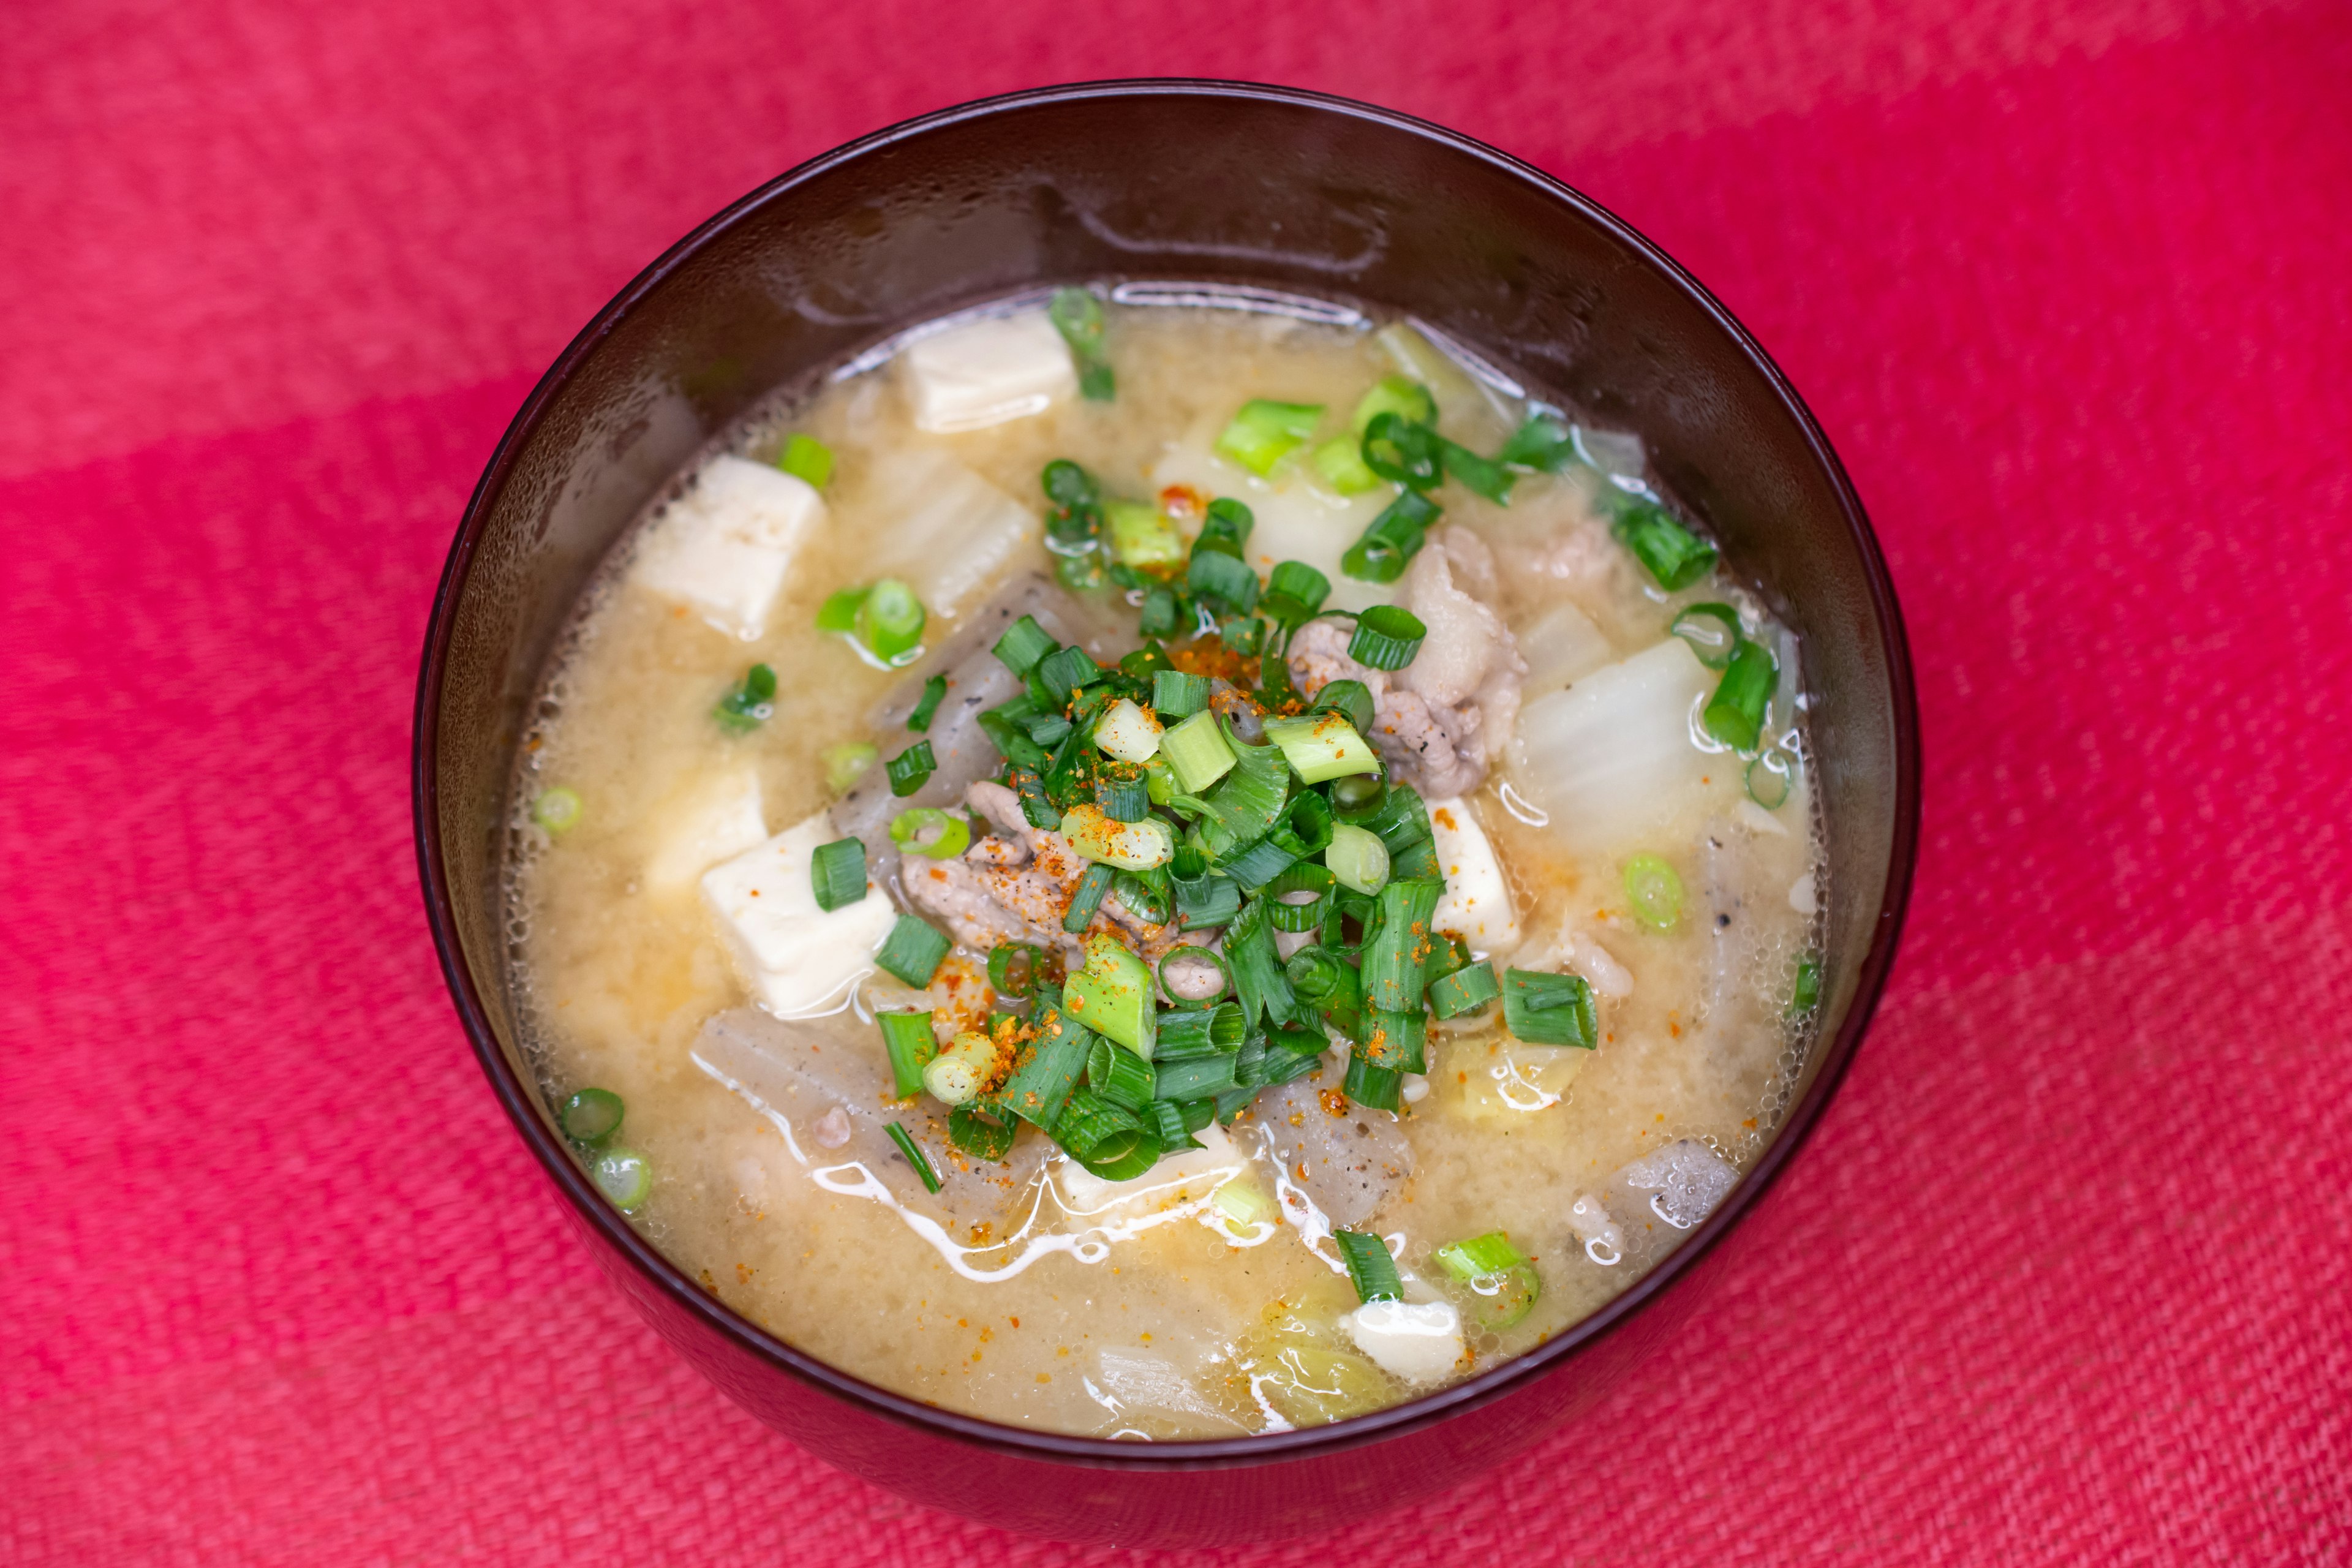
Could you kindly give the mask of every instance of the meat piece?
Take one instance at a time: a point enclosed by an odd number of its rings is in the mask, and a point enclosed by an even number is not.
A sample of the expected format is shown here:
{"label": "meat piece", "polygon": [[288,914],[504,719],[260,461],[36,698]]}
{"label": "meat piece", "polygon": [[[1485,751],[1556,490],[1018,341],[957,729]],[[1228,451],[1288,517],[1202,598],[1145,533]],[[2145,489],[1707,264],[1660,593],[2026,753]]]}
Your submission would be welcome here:
{"label": "meat piece", "polygon": [[[984,780],[969,787],[966,801],[996,832],[973,843],[961,858],[937,862],[909,859],[901,866],[901,888],[915,907],[943,921],[959,942],[982,950],[1007,941],[1028,942],[1045,948],[1060,947],[1075,961],[1084,933],[1066,933],[1061,927],[1077,881],[1089,866],[1061,834],[1028,825],[1012,789]],[[1153,925],[1136,917],[1113,896],[1106,900],[1087,930],[1125,933],[1147,958],[1154,958],[1177,942],[1176,927]]]}
{"label": "meat piece", "polygon": [[1334,679],[1360,679],[1372,693],[1376,710],[1370,739],[1399,777],[1432,798],[1465,795],[1475,789],[1510,736],[1526,668],[1507,626],[1490,605],[1460,584],[1492,595],[1496,576],[1492,555],[1475,533],[1451,526],[1433,533],[1406,576],[1404,604],[1429,628],[1414,661],[1393,675],[1363,667],[1346,654],[1351,632],[1336,621],[1318,621],[1299,629],[1288,653],[1294,684],[1310,697]]}
{"label": "meat piece", "polygon": [[1355,1228],[1378,1212],[1412,1171],[1412,1149],[1396,1117],[1347,1101],[1335,1086],[1342,1068],[1336,1064],[1318,1078],[1297,1079],[1260,1096],[1250,1113],[1266,1142],[1266,1153],[1339,1228]]}

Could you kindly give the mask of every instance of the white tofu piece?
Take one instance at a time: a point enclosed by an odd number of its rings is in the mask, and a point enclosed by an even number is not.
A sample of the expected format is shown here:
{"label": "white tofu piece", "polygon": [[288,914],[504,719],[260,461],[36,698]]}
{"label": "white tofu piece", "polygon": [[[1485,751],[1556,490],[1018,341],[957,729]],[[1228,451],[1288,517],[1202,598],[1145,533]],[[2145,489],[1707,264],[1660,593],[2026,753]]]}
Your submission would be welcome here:
{"label": "white tofu piece", "polygon": [[760,638],[797,551],[827,514],[824,500],[807,482],[775,468],[735,457],[720,457],[704,469],[694,485],[651,525],[632,569],[632,580],[648,591],[695,608],[711,626],[746,641]]}
{"label": "white tofu piece", "polygon": [[1432,916],[1431,929],[1460,936],[1478,953],[1502,952],[1516,947],[1521,938],[1512,896],[1491,845],[1469,804],[1459,796],[1427,803],[1436,858],[1445,879],[1445,891]]}
{"label": "white tofu piece", "polygon": [[874,957],[896,922],[896,910],[870,877],[865,898],[828,912],[816,903],[811,871],[814,850],[838,837],[824,811],[718,866],[701,878],[702,896],[728,939],[747,981],[762,1007],[783,1018],[831,1010],[857,981],[875,970]]}
{"label": "white tofu piece", "polygon": [[1077,390],[1076,370],[1066,345],[1043,309],[969,322],[917,340],[902,352],[901,364],[915,423],[922,430],[942,433],[970,431],[1040,413]]}
{"label": "white tofu piece", "polygon": [[1345,499],[1318,488],[1297,467],[1283,466],[1264,479],[1217,456],[1212,447],[1219,426],[1195,431],[1186,440],[1171,446],[1150,469],[1148,479],[1154,490],[1179,484],[1190,486],[1208,500],[1229,496],[1251,508],[1255,522],[1244,550],[1251,565],[1264,577],[1281,561],[1295,560],[1321,571],[1333,585],[1325,607],[1355,611],[1393,600],[1398,585],[1368,584],[1345,575],[1340,558],[1393,498],[1394,487],[1383,485],[1363,495]]}
{"label": "white tofu piece", "polygon": [[1717,680],[1680,638],[1671,637],[1642,652],[1597,670],[1565,689],[1531,700],[1521,710],[1512,747],[1514,785],[1546,811],[1584,848],[1610,850],[1626,847],[1642,833],[1678,825],[1690,815],[1737,793],[1740,773],[1736,758],[1709,754],[1694,740],[1694,711]]}
{"label": "white tofu piece", "polygon": [[897,577],[908,583],[930,615],[951,619],[977,606],[1017,561],[1025,544],[1043,535],[1039,516],[948,453],[918,447],[890,458],[858,511],[870,516],[872,536],[885,542],[873,560],[874,575]]}
{"label": "white tofu piece", "polygon": [[1434,1383],[1454,1369],[1466,1352],[1458,1310],[1448,1301],[1418,1302],[1383,1301],[1367,1303],[1340,1320],[1358,1347],[1387,1372],[1410,1383]]}
{"label": "white tofu piece", "polygon": [[1247,1168],[1249,1158],[1233,1144],[1223,1130],[1213,1124],[1194,1135],[1203,1147],[1166,1155],[1144,1174],[1124,1181],[1108,1181],[1092,1174],[1074,1161],[1065,1161],[1060,1168],[1060,1181],[1067,1205],[1073,1212],[1091,1216],[1133,1205],[1160,1209],[1203,1197]]}
{"label": "white tofu piece", "polygon": [[710,868],[762,843],[769,837],[764,819],[759,774],[753,767],[742,765],[693,782],[668,799],[657,815],[660,824],[640,878],[645,889],[667,896],[692,887]]}

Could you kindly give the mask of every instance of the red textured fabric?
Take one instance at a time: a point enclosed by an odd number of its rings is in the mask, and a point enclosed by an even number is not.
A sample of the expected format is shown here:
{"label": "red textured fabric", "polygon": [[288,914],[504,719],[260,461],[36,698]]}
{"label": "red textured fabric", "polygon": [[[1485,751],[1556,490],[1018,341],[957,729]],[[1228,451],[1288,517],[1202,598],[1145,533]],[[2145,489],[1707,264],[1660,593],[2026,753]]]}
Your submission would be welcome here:
{"label": "red textured fabric", "polygon": [[1483,135],[1594,194],[1680,257],[1757,331],[1820,413],[1881,528],[1920,656],[1928,774],[1922,879],[1898,978],[1846,1089],[1706,1311],[1601,1410],[1486,1484],[1328,1542],[1216,1554],[1216,1561],[2141,1563],[2352,1561],[2352,1029],[2347,595],[2352,595],[2352,14],[2343,6],[1917,0],[1365,5],[622,0],[555,7],[503,0],[29,0],[9,9],[0,62],[0,1563],[1063,1564],[1102,1560],[909,1508],[763,1432],[674,1361],[592,1272],[488,1099],[440,989],[414,888],[404,777],[408,699],[429,593],[463,498],[534,374],[634,269],[714,208],[801,158],[901,116],[1007,88],[1113,74],[1229,74],[1356,93]]}

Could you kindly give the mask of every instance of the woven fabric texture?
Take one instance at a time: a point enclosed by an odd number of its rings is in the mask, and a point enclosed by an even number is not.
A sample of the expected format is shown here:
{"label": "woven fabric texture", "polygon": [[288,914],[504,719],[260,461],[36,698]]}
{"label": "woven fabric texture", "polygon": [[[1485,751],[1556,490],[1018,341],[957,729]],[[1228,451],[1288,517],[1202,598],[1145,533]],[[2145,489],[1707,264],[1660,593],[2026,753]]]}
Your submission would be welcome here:
{"label": "woven fabric texture", "polygon": [[1738,312],[1801,387],[1848,463],[1885,542],[1920,661],[1927,765],[1926,851],[1904,961],[1849,1084],[1705,1310],[1598,1413],[1485,1483],[1323,1542],[1198,1555],[1219,1563],[2341,1563],[2352,1559],[2352,911],[2346,693],[2352,690],[2352,12],[2346,5],[1977,0],[1150,5],[460,0],[25,0],[0,28],[0,1563],[1079,1563],[1109,1556],[1018,1539],[903,1504],[768,1435],[676,1362],[591,1269],[488,1095],[442,992],[415,889],[404,773],[412,679],[431,590],[460,506],[509,416],[568,336],[647,258],[714,209],[799,159],[905,115],[1017,86],[1122,74],[1232,75],[1348,92],[1454,124],[1560,174],[1654,236]]}

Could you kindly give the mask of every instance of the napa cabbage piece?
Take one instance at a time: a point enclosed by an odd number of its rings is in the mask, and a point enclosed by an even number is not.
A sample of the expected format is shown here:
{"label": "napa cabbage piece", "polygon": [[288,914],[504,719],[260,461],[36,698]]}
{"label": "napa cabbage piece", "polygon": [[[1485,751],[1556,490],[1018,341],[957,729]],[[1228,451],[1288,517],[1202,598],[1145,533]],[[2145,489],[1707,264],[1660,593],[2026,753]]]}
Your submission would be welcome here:
{"label": "napa cabbage piece", "polygon": [[1737,795],[1739,772],[1736,758],[1702,750],[1694,736],[1693,710],[1713,689],[1714,677],[1680,639],[1670,638],[1630,658],[1601,668],[1570,686],[1527,704],[1519,715],[1514,784],[1565,831],[1595,848],[1622,847],[1645,830],[1678,821],[1710,802]]}
{"label": "napa cabbage piece", "polygon": [[1391,587],[1347,577],[1340,559],[1395,495],[1395,487],[1383,483],[1371,492],[1344,498],[1309,480],[1307,465],[1280,465],[1265,479],[1216,455],[1211,447],[1215,432],[1208,429],[1174,445],[1150,471],[1150,482],[1155,489],[1185,484],[1205,497],[1231,497],[1250,506],[1255,521],[1245,548],[1247,563],[1263,577],[1282,561],[1297,561],[1319,570],[1332,585],[1324,608],[1354,611],[1391,600]]}
{"label": "napa cabbage piece", "polygon": [[968,613],[1013,567],[1026,542],[1042,537],[1043,524],[1035,513],[948,453],[934,448],[913,447],[892,457],[853,514],[845,507],[845,519],[876,542],[869,566],[871,575],[906,581],[930,616],[953,620]]}

